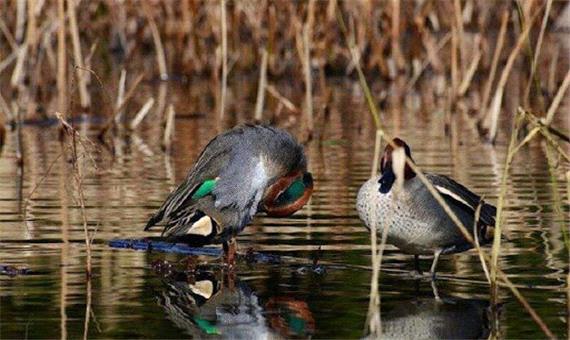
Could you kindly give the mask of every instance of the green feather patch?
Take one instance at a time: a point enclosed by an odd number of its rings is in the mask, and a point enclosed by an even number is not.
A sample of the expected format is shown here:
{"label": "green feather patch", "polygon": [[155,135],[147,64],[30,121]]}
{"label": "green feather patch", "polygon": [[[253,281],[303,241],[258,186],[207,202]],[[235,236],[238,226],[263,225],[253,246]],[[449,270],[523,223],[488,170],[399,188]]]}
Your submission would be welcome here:
{"label": "green feather patch", "polygon": [[207,180],[202,183],[195,191],[192,196],[192,199],[195,200],[202,198],[207,195],[211,193],[215,187],[216,181],[216,179],[210,179],[212,180]]}
{"label": "green feather patch", "polygon": [[276,199],[275,204],[278,206],[285,204],[288,204],[293,202],[302,196],[305,190],[306,189],[302,179],[297,179]]}
{"label": "green feather patch", "polygon": [[218,328],[213,325],[212,324],[212,323],[207,320],[197,317],[195,317],[194,320],[197,325],[200,329],[208,334],[213,335],[221,335],[221,333]]}

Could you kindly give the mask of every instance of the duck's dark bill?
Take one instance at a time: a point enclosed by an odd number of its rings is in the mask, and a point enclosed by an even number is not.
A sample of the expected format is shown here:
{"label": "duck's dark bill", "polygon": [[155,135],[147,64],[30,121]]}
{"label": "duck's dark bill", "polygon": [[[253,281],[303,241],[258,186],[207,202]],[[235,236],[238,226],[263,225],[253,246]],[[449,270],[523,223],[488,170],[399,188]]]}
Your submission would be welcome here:
{"label": "duck's dark bill", "polygon": [[392,170],[393,169],[387,169],[379,180],[380,187],[379,188],[380,193],[385,194],[389,192],[393,185],[396,179],[396,177]]}

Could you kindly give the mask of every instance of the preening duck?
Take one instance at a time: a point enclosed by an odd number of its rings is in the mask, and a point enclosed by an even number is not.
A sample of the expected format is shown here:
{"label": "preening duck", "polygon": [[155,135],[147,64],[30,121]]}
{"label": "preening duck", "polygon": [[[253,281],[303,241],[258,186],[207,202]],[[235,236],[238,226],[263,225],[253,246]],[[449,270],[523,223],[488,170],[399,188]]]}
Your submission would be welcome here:
{"label": "preening duck", "polygon": [[223,243],[227,261],[232,262],[235,251],[234,237],[242,231],[256,213],[265,212],[271,216],[287,216],[302,208],[311,196],[313,188],[312,176],[307,170],[307,162],[303,148],[288,132],[274,127],[259,125],[241,125],[217,136],[209,142],[184,180],[166,199],[159,209],[150,219],[145,228],[145,232],[160,223],[165,224],[161,235],[173,242],[184,242],[193,246],[201,246],[214,243]]}

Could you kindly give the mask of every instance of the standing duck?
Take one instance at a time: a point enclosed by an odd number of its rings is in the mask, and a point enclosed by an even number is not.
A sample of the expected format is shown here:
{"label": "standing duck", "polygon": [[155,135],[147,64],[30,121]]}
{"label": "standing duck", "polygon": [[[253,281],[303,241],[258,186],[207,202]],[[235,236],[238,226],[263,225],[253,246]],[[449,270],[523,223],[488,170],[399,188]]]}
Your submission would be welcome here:
{"label": "standing duck", "polygon": [[[375,227],[381,233],[384,227],[384,222],[389,221],[387,242],[395,246],[405,253],[414,255],[416,268],[419,272],[418,255],[434,255],[430,273],[434,279],[439,255],[462,252],[472,248],[472,244],[466,240],[460,230],[449,217],[409,165],[405,163],[403,187],[396,196],[394,192],[396,177],[392,167],[392,155],[394,148],[389,144],[385,149],[381,161],[381,175],[368,181],[360,188],[357,199],[357,209],[360,217],[368,228]],[[476,210],[481,198],[462,185],[444,175],[425,173],[427,178],[462,223],[472,234]],[[481,245],[491,242],[495,222],[496,208],[483,202],[477,224],[477,237]],[[410,147],[402,140],[396,137],[393,141],[395,146],[404,148],[406,156],[411,159]]]}
{"label": "standing duck", "polygon": [[150,219],[145,228],[145,232],[160,222],[164,223],[162,234],[168,241],[186,243],[192,246],[202,246],[207,244],[222,243],[226,259],[230,264],[234,262],[235,250],[235,236],[243,230],[257,212],[265,212],[270,216],[287,216],[302,208],[311,196],[313,188],[312,176],[307,170],[307,163],[302,146],[286,131],[273,127],[258,125],[241,125],[217,136],[208,143],[184,181],[170,194],[160,208]]}

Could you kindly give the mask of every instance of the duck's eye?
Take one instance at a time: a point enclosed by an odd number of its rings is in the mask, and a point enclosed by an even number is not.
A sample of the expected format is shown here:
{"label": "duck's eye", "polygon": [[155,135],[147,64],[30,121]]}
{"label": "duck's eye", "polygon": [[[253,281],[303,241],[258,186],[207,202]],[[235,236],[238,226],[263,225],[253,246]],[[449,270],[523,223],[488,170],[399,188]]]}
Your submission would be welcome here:
{"label": "duck's eye", "polygon": [[303,179],[299,178],[291,183],[289,187],[279,195],[275,201],[275,205],[278,206],[289,204],[295,201],[301,197],[304,193],[306,188]]}

